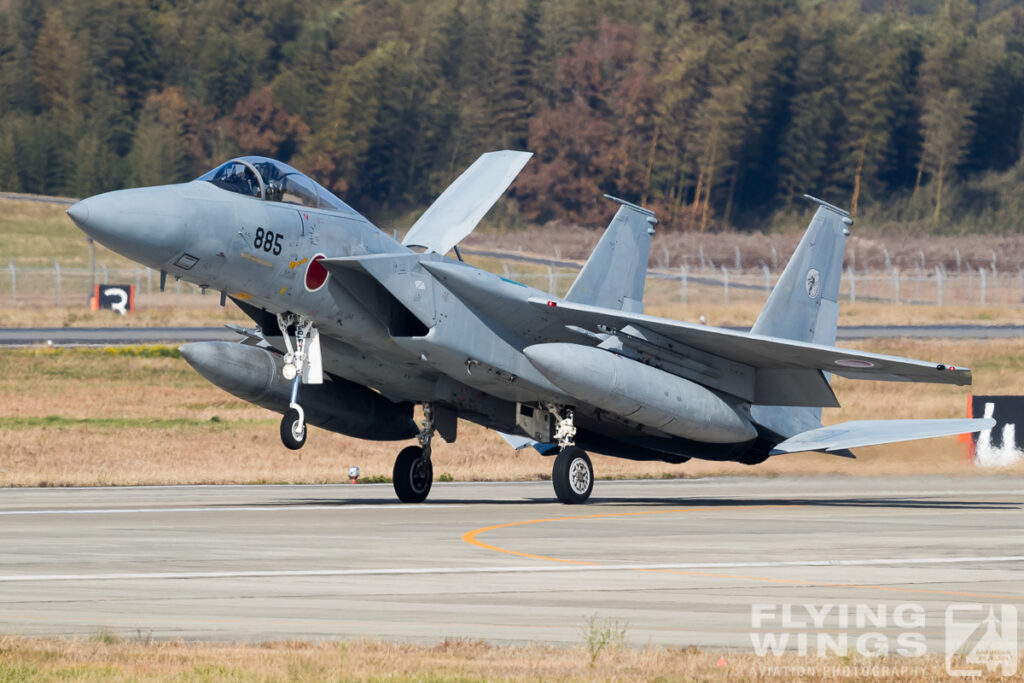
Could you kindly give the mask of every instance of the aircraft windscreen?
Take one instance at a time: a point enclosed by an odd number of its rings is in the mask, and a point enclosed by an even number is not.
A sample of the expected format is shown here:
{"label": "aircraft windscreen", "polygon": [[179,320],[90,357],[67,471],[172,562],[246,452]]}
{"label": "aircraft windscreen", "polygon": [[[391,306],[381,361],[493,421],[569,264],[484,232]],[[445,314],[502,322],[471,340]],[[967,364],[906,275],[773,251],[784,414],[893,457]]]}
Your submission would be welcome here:
{"label": "aircraft windscreen", "polygon": [[197,180],[204,180],[224,189],[249,196],[261,197],[265,200],[316,208],[355,213],[353,209],[316,182],[289,165],[266,157],[250,156],[230,161],[202,176]]}
{"label": "aircraft windscreen", "polygon": [[225,190],[253,197],[261,197],[261,185],[253,169],[248,165],[235,161],[230,161],[201,176],[198,180],[205,180]]}

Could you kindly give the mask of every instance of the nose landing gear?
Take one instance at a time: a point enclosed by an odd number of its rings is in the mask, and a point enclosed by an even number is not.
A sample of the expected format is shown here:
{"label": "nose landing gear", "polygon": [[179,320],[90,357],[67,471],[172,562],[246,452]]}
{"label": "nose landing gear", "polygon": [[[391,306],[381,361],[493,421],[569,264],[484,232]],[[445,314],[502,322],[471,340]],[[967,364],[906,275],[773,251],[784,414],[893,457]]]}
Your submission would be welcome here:
{"label": "nose landing gear", "polygon": [[[312,384],[323,384],[323,376],[319,334],[312,321],[295,314],[277,314],[277,322],[282,332],[287,352],[284,357],[283,377],[292,382],[289,410],[285,413],[280,426],[280,433],[283,445],[292,450],[298,450],[305,444],[307,435],[304,410],[298,402],[299,387],[301,383]],[[295,325],[295,342],[294,347],[288,333],[288,327]]]}

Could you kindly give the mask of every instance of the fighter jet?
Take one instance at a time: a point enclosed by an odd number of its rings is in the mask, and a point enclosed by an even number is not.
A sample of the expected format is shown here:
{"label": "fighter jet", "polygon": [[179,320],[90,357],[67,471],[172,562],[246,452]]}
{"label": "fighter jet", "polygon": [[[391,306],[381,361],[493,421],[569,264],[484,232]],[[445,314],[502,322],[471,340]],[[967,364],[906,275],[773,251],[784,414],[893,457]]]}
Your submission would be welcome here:
{"label": "fighter jet", "polygon": [[[568,504],[584,503],[591,495],[595,475],[587,451],[632,460],[683,463],[692,458],[753,464],[797,451],[818,451],[851,457],[855,447],[977,431],[993,426],[990,419],[860,421],[823,427],[820,408],[839,406],[829,377],[969,385],[971,370],[953,364],[909,359],[835,347],[844,244],[852,222],[847,212],[819,200],[809,227],[749,333],[644,315],[642,303],[650,246],[658,221],[651,210],[608,196],[618,210],[564,298],[474,267],[462,260],[457,247],[502,195],[532,155],[508,150],[484,154],[453,182],[398,241],[309,177],[280,161],[254,156],[235,158],[188,183],[113,191],[79,201],[67,213],[86,234],[125,256],[172,277],[221,292],[255,321],[252,328],[237,327],[241,342],[202,342],[181,346],[183,357],[204,377],[237,397],[283,414],[280,429],[283,445],[296,450],[307,441],[308,424],[366,440],[417,440],[399,451],[393,469],[394,490],[402,502],[424,502],[431,488],[433,435],[455,442],[460,418],[500,432],[514,449],[529,447],[553,458],[552,479],[556,498]],[[422,406],[422,424],[414,421],[414,406]]]}

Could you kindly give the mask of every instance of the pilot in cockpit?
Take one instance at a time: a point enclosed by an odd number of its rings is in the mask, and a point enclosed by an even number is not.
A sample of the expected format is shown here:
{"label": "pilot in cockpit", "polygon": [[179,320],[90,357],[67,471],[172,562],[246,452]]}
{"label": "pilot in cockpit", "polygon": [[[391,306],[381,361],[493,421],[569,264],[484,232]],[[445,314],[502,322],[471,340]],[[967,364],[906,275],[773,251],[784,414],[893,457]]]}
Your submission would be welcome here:
{"label": "pilot in cockpit", "polygon": [[264,191],[264,198],[269,201],[273,201],[278,202],[282,201],[284,193],[283,188],[279,181],[275,180],[271,180],[267,184]]}
{"label": "pilot in cockpit", "polygon": [[350,213],[355,213],[350,207],[327,190],[300,172],[286,164],[265,157],[249,156],[231,160],[199,177],[198,180],[207,181],[225,190],[263,200]]}

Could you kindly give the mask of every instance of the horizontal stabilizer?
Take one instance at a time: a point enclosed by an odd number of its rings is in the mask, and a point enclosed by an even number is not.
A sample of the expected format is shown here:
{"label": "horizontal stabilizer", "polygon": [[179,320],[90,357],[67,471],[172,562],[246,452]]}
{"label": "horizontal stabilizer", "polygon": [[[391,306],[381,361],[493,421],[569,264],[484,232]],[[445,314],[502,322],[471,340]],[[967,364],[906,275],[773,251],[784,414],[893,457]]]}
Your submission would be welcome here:
{"label": "horizontal stabilizer", "polygon": [[447,188],[413,225],[403,240],[405,246],[418,246],[439,254],[445,254],[472,232],[483,217],[506,190],[531,157],[532,153],[508,150],[484,153]]}
{"label": "horizontal stabilizer", "polygon": [[995,419],[929,419],[852,421],[802,432],[780,443],[771,451],[771,455],[809,451],[819,451],[834,452],[859,447],[975,432],[989,429],[995,425]]}

